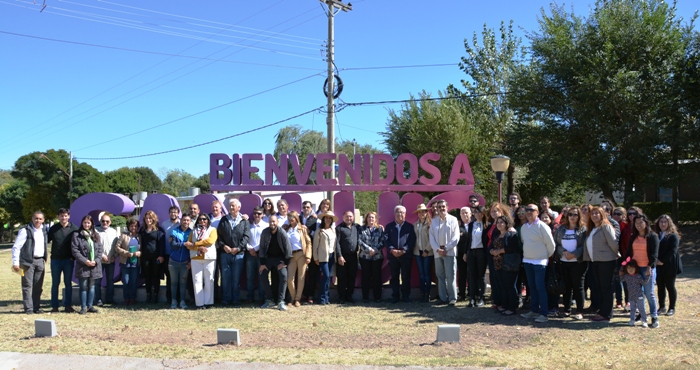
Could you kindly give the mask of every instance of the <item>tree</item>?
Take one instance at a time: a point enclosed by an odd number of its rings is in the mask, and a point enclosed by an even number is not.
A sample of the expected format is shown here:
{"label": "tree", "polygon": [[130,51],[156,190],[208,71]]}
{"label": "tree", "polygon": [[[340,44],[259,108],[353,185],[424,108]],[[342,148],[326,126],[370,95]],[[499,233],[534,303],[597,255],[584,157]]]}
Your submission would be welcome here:
{"label": "tree", "polygon": [[23,181],[19,180],[16,180],[0,186],[0,207],[4,209],[9,218],[1,220],[3,225],[7,223],[11,225],[30,221],[30,219],[25,219],[25,218],[22,212],[22,199],[24,199],[30,187]]}
{"label": "tree", "polygon": [[140,190],[145,191],[149,193],[153,191],[159,192],[161,191],[162,183],[161,179],[157,176],[151,168],[145,167],[134,167],[133,169],[137,174],[140,179]]}
{"label": "tree", "polygon": [[[200,189],[201,193],[210,193],[211,191],[210,179],[210,175],[209,173],[205,173],[199,177],[195,180],[192,186],[194,187],[198,187]],[[223,173],[218,175],[223,176]]]}
{"label": "tree", "polygon": [[187,194],[190,187],[192,187],[197,179],[192,175],[181,169],[175,169],[171,170],[162,170],[166,173],[163,181],[161,191],[165,194],[169,194],[179,198],[183,193]]}
{"label": "tree", "polygon": [[599,0],[588,18],[579,17],[560,6],[551,5],[551,14],[542,11],[538,32],[530,33],[532,59],[529,65],[520,67],[511,80],[511,86],[517,86],[508,96],[508,103],[519,117],[511,137],[515,141],[513,149],[527,157],[531,171],[551,175],[560,183],[573,179],[580,181],[588,188],[601,190],[605,197],[612,199],[613,191],[624,188],[627,206],[636,199],[634,190],[639,192],[659,174],[654,158],[659,149],[659,127],[664,118],[665,90],[673,78],[673,68],[683,53],[682,30],[674,8],[659,0]]}
{"label": "tree", "polygon": [[130,195],[138,191],[138,180],[139,174],[133,168],[123,167],[116,170],[104,172],[110,192]]}
{"label": "tree", "polygon": [[0,186],[1,186],[12,181],[13,179],[12,174],[11,176],[11,171],[7,170],[0,170]]}
{"label": "tree", "polygon": [[[471,100],[451,99],[452,95],[440,93],[440,97],[449,98],[440,101],[432,99],[428,93],[422,92],[417,99],[411,96],[411,101],[403,105],[400,111],[390,110],[385,132],[381,134],[384,138],[384,142],[390,154],[395,157],[402,153],[412,153],[418,157],[430,152],[435,152],[441,154],[441,159],[434,164],[442,173],[441,184],[447,183],[455,156],[460,153],[467,154],[475,180],[475,190],[483,194],[489,194],[495,198],[495,177],[490,166],[490,157],[495,153],[483,130],[484,126],[478,124],[483,120],[482,112],[473,105]],[[420,175],[425,173],[420,169]]]}
{"label": "tree", "polygon": [[460,81],[464,91],[460,91],[451,84],[448,88],[449,93],[460,97],[465,103],[470,105],[481,113],[480,119],[475,122],[482,134],[481,139],[487,141],[496,154],[510,155],[511,163],[505,180],[508,192],[514,191],[515,185],[515,168],[521,165],[518,153],[513,151],[508,144],[508,138],[507,133],[511,130],[516,117],[507,100],[507,93],[511,89],[510,78],[524,63],[526,55],[526,50],[522,45],[522,40],[513,34],[513,20],[506,26],[505,22],[501,22],[498,39],[495,31],[485,24],[481,33],[481,44],[476,31],[473,35],[471,45],[466,38],[464,44],[466,55],[462,57],[458,67],[469,77]]}
{"label": "tree", "polygon": [[[302,168],[306,162],[306,158],[308,154],[323,153],[327,151],[327,140],[321,131],[305,130],[299,125],[293,125],[282,128],[275,136],[275,148],[273,154],[276,158],[280,158],[280,154],[290,154],[295,153],[298,155],[300,164]],[[297,184],[295,176],[290,164],[290,168],[288,180],[288,184]],[[314,164],[312,171],[316,173],[316,165]]]}

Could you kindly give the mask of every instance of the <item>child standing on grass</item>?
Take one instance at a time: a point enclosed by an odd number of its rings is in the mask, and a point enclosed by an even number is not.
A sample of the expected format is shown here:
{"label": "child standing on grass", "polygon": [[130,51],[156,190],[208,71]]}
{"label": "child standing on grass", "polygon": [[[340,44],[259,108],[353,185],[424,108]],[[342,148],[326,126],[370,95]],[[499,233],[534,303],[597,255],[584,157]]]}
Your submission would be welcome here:
{"label": "child standing on grass", "polygon": [[629,294],[628,295],[630,303],[630,320],[628,324],[630,326],[635,326],[635,321],[636,311],[638,310],[641,316],[642,323],[642,327],[646,328],[648,327],[644,299],[643,286],[648,283],[651,277],[650,273],[650,269],[647,269],[647,273],[645,277],[640,273],[640,269],[636,261],[632,260],[628,257],[622,264],[620,272],[621,281],[627,284]]}

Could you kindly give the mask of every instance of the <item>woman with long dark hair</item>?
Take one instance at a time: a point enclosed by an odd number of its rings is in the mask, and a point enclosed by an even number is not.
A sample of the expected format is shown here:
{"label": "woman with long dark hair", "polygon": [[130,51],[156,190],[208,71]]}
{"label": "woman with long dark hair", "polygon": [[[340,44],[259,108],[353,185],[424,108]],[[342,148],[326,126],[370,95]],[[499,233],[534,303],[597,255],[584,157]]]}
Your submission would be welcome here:
{"label": "woman with long dark hair", "polygon": [[510,316],[515,315],[518,307],[518,297],[516,283],[518,271],[506,271],[504,267],[504,259],[506,255],[516,255],[519,260],[522,259],[517,232],[509,231],[512,226],[512,221],[509,214],[505,214],[498,217],[495,222],[497,229],[494,235],[490,250],[494,260],[495,273],[499,275],[497,280],[500,284],[501,300],[504,309],[501,313],[505,316]]}
{"label": "woman with long dark hair", "polygon": [[[677,298],[677,293],[675,285],[676,277],[678,273],[682,272],[682,265],[678,249],[681,236],[676,226],[670,216],[663,214],[655,221],[655,229],[660,238],[657,266],[657,276],[656,280],[658,289],[659,314],[666,314],[666,316],[674,316]],[[665,303],[667,290],[669,298],[669,305],[667,311]]]}
{"label": "woman with long dark hair", "polygon": [[122,279],[123,289],[124,305],[126,306],[134,304],[136,300],[136,292],[138,276],[139,259],[141,255],[140,248],[140,236],[138,232],[141,223],[136,219],[130,219],[127,223],[127,230],[121,235],[116,247],[117,252],[120,256],[120,271]]}
{"label": "woman with long dark hair", "polygon": [[160,280],[162,279],[163,273],[161,266],[164,260],[165,250],[165,232],[159,225],[158,218],[154,211],[150,210],[144,214],[142,227],[139,231],[141,246],[141,272],[144,279],[147,296],[147,303],[158,303],[160,287]]}
{"label": "woman with long dark hair", "polygon": [[[491,286],[491,298],[493,302],[493,308],[497,309],[500,313],[506,309],[502,307],[502,300],[501,302],[502,294],[500,290],[501,283],[497,280],[499,275],[495,273],[495,269],[493,257],[494,257],[491,253],[487,253],[487,260],[489,271],[489,278]],[[503,204],[495,201],[488,209],[490,217],[494,220],[503,215],[510,215],[510,211],[508,207]],[[493,240],[493,235],[496,230],[496,224],[492,223],[489,227],[485,228],[483,232],[486,234],[486,245],[484,245],[487,249],[491,248],[491,244]]]}
{"label": "woman with long dark hair", "polygon": [[81,221],[81,226],[77,232],[73,233],[71,247],[72,255],[76,262],[75,275],[79,280],[79,288],[81,304],[81,309],[79,313],[84,316],[87,312],[98,313],[97,309],[93,307],[93,303],[95,292],[95,282],[102,279],[101,257],[103,253],[102,244],[99,235],[95,230],[95,226],[91,215],[85,215]]}
{"label": "woman with long dark hair", "polygon": [[[270,198],[266,198],[265,200],[264,198],[262,205],[263,209],[263,213],[262,220],[267,223],[269,223],[269,217],[276,214],[276,212],[274,204]],[[192,220],[193,223],[196,220]]]}
{"label": "woman with long dark hair", "polygon": [[486,288],[485,275],[487,265],[487,256],[486,249],[488,245],[487,233],[485,232],[491,225],[489,222],[489,215],[483,206],[477,206],[472,209],[473,220],[469,222],[466,228],[467,240],[465,248],[466,253],[464,257],[467,263],[468,284],[469,298],[468,307],[480,307],[484,305],[484,296]]}
{"label": "woman with long dark hair", "polygon": [[191,268],[192,272],[194,288],[194,298],[197,309],[204,309],[214,304],[214,273],[216,262],[217,252],[214,245],[217,239],[217,229],[212,227],[210,219],[207,214],[198,214],[196,225],[188,240],[184,244],[190,251]]}
{"label": "woman with long dark hair", "polygon": [[648,301],[649,307],[649,313],[652,319],[651,328],[659,328],[656,296],[655,298],[654,288],[656,277],[656,263],[658,259],[659,247],[659,239],[657,234],[652,230],[650,221],[646,215],[638,215],[635,219],[632,233],[627,250],[626,256],[637,262],[640,269],[640,273],[644,276],[652,276],[644,286],[644,293]]}
{"label": "woman with long dark hair", "polygon": [[[567,220],[555,231],[554,238],[556,249],[554,257],[562,261],[562,269],[564,284],[563,300],[564,306],[564,316],[573,318],[579,320],[583,319],[582,312],[584,305],[584,281],[587,268],[587,264],[582,261],[584,247],[586,239],[586,229],[582,222],[580,209],[576,206],[568,208],[567,213],[562,213],[562,220]],[[572,315],[571,310],[572,294],[576,305],[576,312]]]}
{"label": "woman with long dark hair", "polygon": [[619,247],[615,235],[615,231],[605,215],[605,212],[599,207],[592,207],[589,213],[588,224],[586,228],[586,244],[584,250],[584,261],[589,261],[589,272],[593,277],[596,289],[591,291],[597,293],[599,302],[598,313],[591,318],[592,321],[601,322],[607,322],[612,318],[613,308],[613,294],[612,281],[615,269]]}

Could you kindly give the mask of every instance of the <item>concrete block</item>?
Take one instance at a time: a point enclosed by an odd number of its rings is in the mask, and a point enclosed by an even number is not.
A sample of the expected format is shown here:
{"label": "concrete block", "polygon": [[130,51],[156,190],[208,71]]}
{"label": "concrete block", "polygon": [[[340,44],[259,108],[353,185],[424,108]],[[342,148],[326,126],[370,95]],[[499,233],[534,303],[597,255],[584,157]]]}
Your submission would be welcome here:
{"label": "concrete block", "polygon": [[217,344],[228,344],[232,343],[238,346],[242,345],[241,344],[240,335],[238,329],[217,329]]}
{"label": "concrete block", "polygon": [[437,342],[460,342],[460,325],[438,325]]}
{"label": "concrete block", "polygon": [[56,324],[54,320],[37,319],[35,322],[35,336],[40,337],[52,337],[57,336]]}

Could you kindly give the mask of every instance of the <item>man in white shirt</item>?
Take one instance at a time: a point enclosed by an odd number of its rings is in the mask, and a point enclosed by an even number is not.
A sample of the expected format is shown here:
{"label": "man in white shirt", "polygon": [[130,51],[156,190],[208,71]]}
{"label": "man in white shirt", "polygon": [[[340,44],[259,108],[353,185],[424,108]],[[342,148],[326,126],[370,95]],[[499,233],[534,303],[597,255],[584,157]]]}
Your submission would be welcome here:
{"label": "man in white shirt", "polygon": [[[100,219],[100,226],[96,228],[100,236],[100,240],[103,244],[103,251],[102,262],[103,276],[106,280],[106,295],[104,303],[113,304],[114,288],[114,276],[115,260],[116,254],[114,250],[119,236],[117,230],[111,227],[111,215],[105,212]],[[103,306],[101,287],[102,289],[101,280],[96,285],[94,298],[99,306]]]}
{"label": "man in white shirt", "polygon": [[262,220],[263,212],[263,207],[255,207],[253,214],[253,218],[250,224],[250,236],[247,247],[247,252],[245,256],[245,263],[247,286],[247,298],[246,303],[251,303],[255,302],[254,298],[255,284],[256,278],[258,281],[258,306],[265,304],[265,293],[263,281],[259,278],[260,260],[257,253],[260,246],[260,239],[262,231],[270,225]]}
{"label": "man in white shirt", "polygon": [[526,208],[527,223],[522,226],[520,232],[520,236],[523,243],[523,264],[526,273],[528,284],[528,288],[531,292],[531,312],[520,315],[526,318],[536,318],[535,322],[544,323],[548,321],[548,294],[546,288],[545,280],[546,268],[548,263],[548,259],[554,252],[555,247],[553,238],[549,227],[544,222],[540,222],[538,216],[539,212],[537,206],[533,204],[528,204]]}
{"label": "man in white shirt", "polygon": [[286,224],[288,224],[288,203],[285,199],[280,199],[277,203],[277,207],[278,211],[276,215],[278,220],[278,224],[280,227]]}
{"label": "man in white shirt", "polygon": [[447,203],[444,199],[436,201],[437,209],[437,217],[432,220],[431,226],[429,231],[430,239],[430,243],[435,255],[435,270],[438,281],[438,287],[439,297],[436,305],[447,304],[454,306],[456,303],[457,296],[456,275],[457,268],[456,261],[456,248],[460,238],[459,225],[457,218],[447,213]]}
{"label": "man in white shirt", "polygon": [[32,217],[32,222],[19,231],[12,249],[12,267],[14,271],[20,273],[22,277],[22,292],[24,309],[26,314],[43,313],[40,307],[40,303],[45,272],[45,264],[47,257],[47,232],[43,226],[44,218],[44,214],[40,211],[36,211]]}

